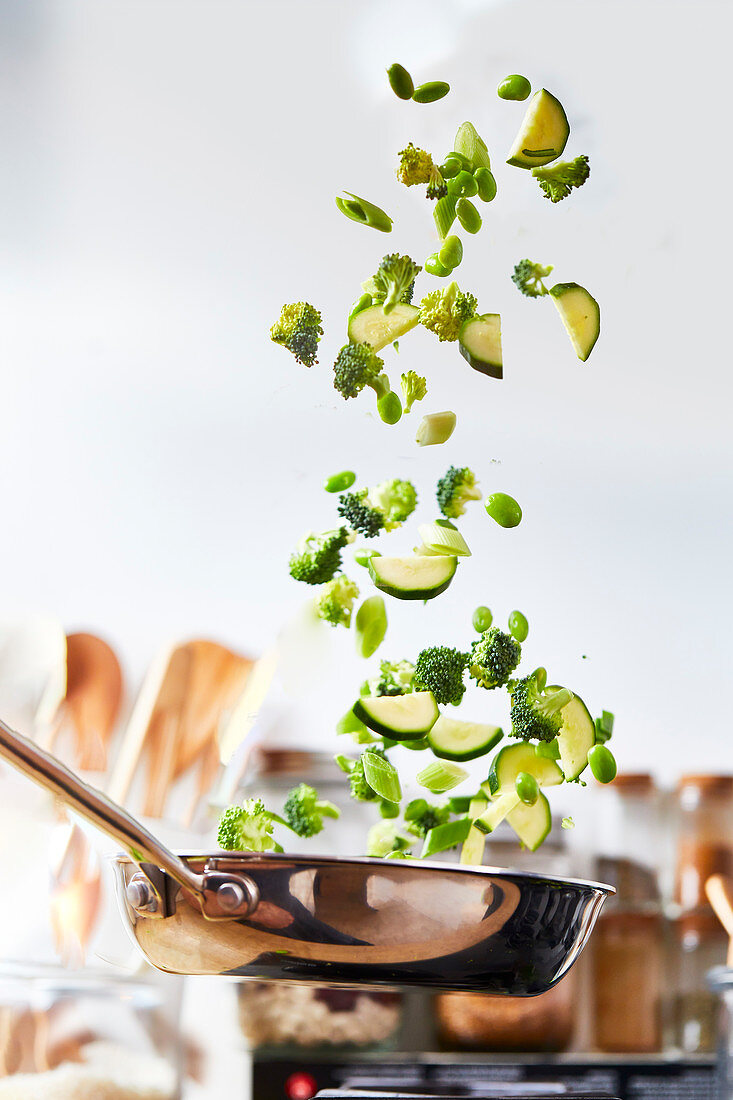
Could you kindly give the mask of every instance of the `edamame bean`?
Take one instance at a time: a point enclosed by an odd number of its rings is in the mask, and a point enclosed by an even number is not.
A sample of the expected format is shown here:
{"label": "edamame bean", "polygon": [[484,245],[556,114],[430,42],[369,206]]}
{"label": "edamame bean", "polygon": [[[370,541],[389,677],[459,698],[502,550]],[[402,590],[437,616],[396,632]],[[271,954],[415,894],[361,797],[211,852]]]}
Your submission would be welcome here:
{"label": "edamame bean", "polygon": [[443,242],[438,252],[438,258],[440,263],[451,271],[461,263],[463,256],[463,247],[460,238],[455,235],[449,235]]}
{"label": "edamame bean", "polygon": [[338,493],[343,492],[352,486],[356,480],[356,474],[352,471],[347,470],[333,475],[327,479],[324,485],[325,491],[329,493]]}
{"label": "edamame bean", "polygon": [[460,198],[456,207],[456,214],[461,225],[465,231],[474,234],[480,230],[482,225],[482,219],[477,209],[469,199],[465,198]]}
{"label": "edamame bean", "polygon": [[531,91],[531,84],[527,78],[519,74],[511,74],[502,80],[497,89],[497,95],[504,100],[523,101],[527,99]]}
{"label": "edamame bean", "polygon": [[413,91],[412,96],[413,101],[420,103],[431,103],[439,100],[445,97],[450,91],[450,85],[444,81],[432,81],[421,84]]}
{"label": "edamame bean", "polygon": [[478,185],[473,175],[470,171],[463,169],[459,174],[447,183],[449,194],[456,196],[461,196],[472,197],[478,193]]}
{"label": "edamame bean", "polygon": [[526,639],[528,635],[528,621],[521,611],[515,609],[509,616],[508,623],[509,631],[513,638],[518,642],[523,643]]}
{"label": "edamame bean", "polygon": [[414,90],[414,85],[413,80],[410,74],[403,66],[398,63],[393,63],[387,70],[388,79],[391,88],[397,97],[403,100],[411,100]]}
{"label": "edamame bean", "polygon": [[383,598],[377,595],[366,598],[358,609],[355,618],[355,638],[357,653],[365,658],[372,656],[384,639],[387,629],[387,615]]}
{"label": "edamame bean", "polygon": [[472,624],[475,629],[480,635],[490,628],[493,621],[493,615],[490,609],[484,605],[480,605],[475,610],[472,617]]}
{"label": "edamame bean", "polygon": [[522,514],[521,508],[516,500],[507,494],[500,492],[489,495],[484,503],[488,515],[504,528],[514,528],[521,522]]}
{"label": "edamame bean", "polygon": [[425,271],[430,274],[439,277],[447,277],[450,273],[451,269],[444,266],[441,262],[437,252],[427,258],[424,265]]}
{"label": "edamame bean", "polygon": [[354,561],[359,565],[368,569],[370,558],[377,556],[382,556],[380,551],[368,548],[361,548],[354,552]]}
{"label": "edamame bean", "polygon": [[539,786],[536,778],[528,772],[522,771],[517,774],[515,781],[515,786],[516,792],[522,802],[528,805],[534,805],[539,797]]}
{"label": "edamame bean", "polygon": [[386,801],[387,800],[380,800],[380,813],[382,818],[392,819],[398,816],[400,811],[399,804]]}
{"label": "edamame bean", "polygon": [[478,190],[478,197],[485,202],[490,202],[495,198],[497,191],[497,185],[494,177],[491,171],[486,168],[479,168],[474,175]]}
{"label": "edamame bean", "polygon": [[402,415],[402,405],[399,397],[394,391],[390,391],[378,400],[377,406],[380,417],[385,423],[392,425],[397,423],[400,419]]}
{"label": "edamame bean", "polygon": [[464,166],[458,157],[449,154],[439,168],[440,172],[444,179],[448,180],[456,176]]}
{"label": "edamame bean", "polygon": [[560,748],[556,737],[550,742],[540,741],[535,747],[535,754],[540,757],[555,760],[560,759]]}
{"label": "edamame bean", "polygon": [[617,773],[617,767],[615,759],[611,751],[603,744],[597,744],[589,750],[587,759],[593,775],[597,781],[604,784],[612,782]]}

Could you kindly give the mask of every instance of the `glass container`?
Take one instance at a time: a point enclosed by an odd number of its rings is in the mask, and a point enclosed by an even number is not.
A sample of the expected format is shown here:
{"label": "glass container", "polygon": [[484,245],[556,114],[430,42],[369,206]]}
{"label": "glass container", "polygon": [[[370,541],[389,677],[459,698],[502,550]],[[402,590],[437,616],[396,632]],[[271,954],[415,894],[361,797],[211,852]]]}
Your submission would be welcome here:
{"label": "glass container", "polygon": [[675,881],[675,900],[683,911],[709,907],[704,888],[706,879],[714,873],[733,877],[733,775],[686,775],[680,779],[676,793],[678,836]]}
{"label": "glass container", "polygon": [[717,1021],[717,1100],[733,1100],[733,967],[727,966],[712,968],[708,975],[708,984],[711,991],[718,998]]}
{"label": "glass container", "polygon": [[727,934],[712,911],[700,909],[682,914],[673,922],[674,958],[673,962],[674,994],[672,1001],[673,1044],[685,1054],[711,1053],[715,1050],[718,1008],[716,998],[708,983],[707,974],[713,968],[725,964],[728,942]]}

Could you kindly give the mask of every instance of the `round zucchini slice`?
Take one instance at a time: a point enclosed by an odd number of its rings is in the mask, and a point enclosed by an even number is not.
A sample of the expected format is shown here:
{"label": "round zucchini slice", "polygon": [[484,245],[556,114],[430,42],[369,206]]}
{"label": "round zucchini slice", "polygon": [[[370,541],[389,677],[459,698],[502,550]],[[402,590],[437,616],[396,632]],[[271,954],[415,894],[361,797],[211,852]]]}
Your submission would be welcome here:
{"label": "round zucchini slice", "polygon": [[459,349],[461,354],[474,369],[491,377],[499,379],[503,378],[503,365],[501,335],[501,315],[488,313],[468,320],[462,327],[459,336]]}
{"label": "round zucchini slice", "polygon": [[528,169],[550,163],[558,158],[563,152],[569,136],[570,128],[566,114],[559,100],[545,89],[540,89],[531,98],[517,136],[507,159],[508,164]]}
{"label": "round zucchini slice", "polygon": [[572,283],[559,283],[550,288],[549,293],[557,309],[579,359],[584,362],[588,359],[600,333],[600,308],[597,301],[580,284]]}
{"label": "round zucchini slice", "polygon": [[456,571],[458,557],[446,555],[411,555],[404,557],[371,557],[368,566],[371,577],[376,587],[387,594],[404,600],[428,600],[442,593],[449,585]]}
{"label": "round zucchini slice", "polygon": [[350,343],[368,343],[376,353],[417,325],[419,314],[418,307],[407,304],[397,304],[389,314],[385,314],[381,305],[370,306],[356,314],[349,320],[347,333]]}
{"label": "round zucchini slice", "polygon": [[503,730],[497,726],[458,720],[441,714],[428,735],[429,745],[436,757],[458,761],[472,760],[485,755],[503,738]]}
{"label": "round zucchini slice", "polygon": [[432,692],[424,691],[395,696],[368,696],[358,699],[353,708],[353,714],[375,733],[395,741],[413,741],[424,738],[429,732],[439,716],[439,710]]}
{"label": "round zucchini slice", "polygon": [[564,774],[555,761],[538,755],[533,744],[522,742],[505,746],[494,758],[488,778],[489,788],[492,796],[514,790],[516,777],[521,772],[527,772],[535,778],[540,786],[558,785],[564,781]]}
{"label": "round zucchini slice", "polygon": [[587,755],[595,743],[595,725],[589,711],[580,697],[576,695],[561,710],[563,724],[557,738],[560,755],[559,763],[567,782],[578,778],[587,765]]}

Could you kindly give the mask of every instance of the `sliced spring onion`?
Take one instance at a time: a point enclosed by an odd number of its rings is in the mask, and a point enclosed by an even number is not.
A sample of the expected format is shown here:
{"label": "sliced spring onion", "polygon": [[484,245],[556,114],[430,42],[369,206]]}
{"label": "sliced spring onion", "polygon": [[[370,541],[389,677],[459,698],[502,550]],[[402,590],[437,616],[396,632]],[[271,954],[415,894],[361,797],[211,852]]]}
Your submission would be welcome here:
{"label": "sliced spring onion", "polygon": [[398,773],[395,767],[391,763],[375,753],[366,750],[362,755],[364,770],[366,781],[379,797],[389,802],[399,803],[402,796]]}
{"label": "sliced spring onion", "polygon": [[461,844],[465,841],[471,828],[471,821],[466,817],[439,825],[428,831],[420,857],[423,859]]}
{"label": "sliced spring onion", "polygon": [[436,794],[447,792],[464,781],[468,777],[469,773],[459,765],[450,761],[437,761],[428,765],[417,774],[416,779],[419,784]]}
{"label": "sliced spring onion", "polygon": [[416,433],[416,441],[419,446],[425,446],[445,443],[451,437],[456,425],[456,414],[450,410],[426,415],[421,420]]}
{"label": "sliced spring onion", "polygon": [[458,530],[448,528],[436,523],[428,523],[418,526],[418,532],[424,544],[431,553],[461,556],[471,556],[471,552],[465,540]]}
{"label": "sliced spring onion", "polygon": [[454,143],[455,152],[463,154],[471,163],[474,169],[483,168],[490,169],[491,166],[487,146],[471,122],[463,122],[457,131]]}

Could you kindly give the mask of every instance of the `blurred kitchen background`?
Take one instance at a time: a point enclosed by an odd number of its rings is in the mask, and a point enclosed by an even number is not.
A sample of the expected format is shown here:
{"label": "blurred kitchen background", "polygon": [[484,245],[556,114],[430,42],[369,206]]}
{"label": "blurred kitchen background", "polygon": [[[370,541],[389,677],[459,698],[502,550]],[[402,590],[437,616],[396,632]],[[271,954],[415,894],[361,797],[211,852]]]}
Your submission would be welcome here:
{"label": "blurred kitchen background", "polygon": [[[474,606],[489,604],[499,625],[517,607],[531,623],[525,657],[616,718],[613,747],[627,786],[570,800],[577,829],[559,834],[558,873],[604,872],[621,884],[617,922],[598,930],[655,969],[644,1051],[710,1052],[714,1030],[701,976],[709,963],[725,961],[725,941],[691,882],[731,866],[733,782],[713,778],[733,770],[726,706],[732,597],[733,511],[728,257],[731,241],[728,117],[731,8],[724,0],[496,0],[124,0],[0,0],[0,365],[3,407],[0,680],[1,715],[56,750],[181,847],[210,845],[217,803],[272,781],[273,751],[333,752],[344,747],[332,730],[366,672],[346,633],[310,624],[286,560],[302,532],[332,525],[336,508],[321,486],[328,474],[351,467],[369,484],[394,475],[414,479],[421,495],[420,520],[433,518],[432,486],[450,464],[472,466],[484,492],[511,492],[525,512],[517,530],[501,530],[475,505],[462,526],[475,558],[456,578],[451,602],[393,608],[382,656],[412,658],[425,642],[467,645]],[[0,918],[5,960],[0,1075],[49,1062],[48,1007],[59,995],[58,961],[107,975],[72,1003],[141,1004],[134,1027],[113,1012],[106,1042],[157,1035],[151,1056],[167,1062],[180,994],[138,969],[104,882],[104,842],[55,814],[51,801],[3,767],[0,777],[3,877],[24,882],[33,915],[9,907]],[[505,379],[493,382],[419,328],[404,340],[393,367],[428,375],[429,397],[394,428],[380,423],[367,399],[343,403],[329,377],[350,305],[385,251],[398,249],[421,261],[436,245],[428,203],[395,181],[396,152],[411,140],[442,156],[465,118],[487,139],[499,191],[457,274],[485,310],[502,314]],[[565,203],[550,206],[529,177],[503,163],[525,108],[496,98],[496,84],[513,71],[558,94],[573,126],[568,151],[590,156],[591,180]],[[522,298],[508,277],[522,256],[555,265],[554,276],[584,284],[602,305],[602,337],[586,365],[578,362],[552,306]],[[189,1037],[215,1017],[229,1057],[205,1058],[208,1039],[186,1053],[201,1096],[243,1056],[231,986],[216,982],[185,998]],[[307,371],[267,337],[283,303],[306,298],[323,310],[321,364]],[[421,79],[448,79],[452,94],[430,107],[401,103],[389,90],[383,69],[397,59]],[[380,236],[342,218],[332,200],[344,188],[369,197],[396,217],[393,235]],[[422,412],[454,408],[459,425],[447,446],[418,449],[413,436]],[[626,1042],[567,1019],[555,1049],[624,1051]],[[155,701],[172,681],[189,708],[186,734],[169,737]],[[662,990],[670,965],[649,946],[662,944],[695,975]],[[483,1047],[443,1013],[443,1043]],[[18,989],[41,988],[15,1038]],[[326,845],[359,851],[359,822],[349,834],[324,833]],[[587,991],[611,988],[589,959],[579,980]],[[326,765],[317,755],[295,765],[296,782]],[[113,983],[141,982],[141,1001]],[[410,550],[414,537],[405,529],[392,544]],[[78,1050],[88,1026],[70,1028]]]}

